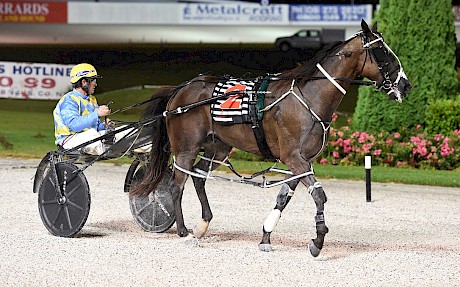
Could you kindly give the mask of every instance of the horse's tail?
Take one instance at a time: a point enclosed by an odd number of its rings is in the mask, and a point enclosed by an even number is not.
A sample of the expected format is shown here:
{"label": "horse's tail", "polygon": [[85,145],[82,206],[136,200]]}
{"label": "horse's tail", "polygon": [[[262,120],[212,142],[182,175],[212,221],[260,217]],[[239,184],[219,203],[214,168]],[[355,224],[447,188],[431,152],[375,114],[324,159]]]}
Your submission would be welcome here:
{"label": "horse's tail", "polygon": [[[150,159],[148,164],[144,171],[144,176],[141,182],[134,187],[130,192],[131,194],[145,196],[155,191],[156,187],[160,184],[168,168],[168,164],[171,153],[169,146],[169,139],[167,133],[165,117],[162,117],[152,123],[152,146],[150,154]],[[144,112],[144,118],[161,115],[165,110],[171,95],[173,95],[175,88],[165,88],[153,95],[150,103]]]}

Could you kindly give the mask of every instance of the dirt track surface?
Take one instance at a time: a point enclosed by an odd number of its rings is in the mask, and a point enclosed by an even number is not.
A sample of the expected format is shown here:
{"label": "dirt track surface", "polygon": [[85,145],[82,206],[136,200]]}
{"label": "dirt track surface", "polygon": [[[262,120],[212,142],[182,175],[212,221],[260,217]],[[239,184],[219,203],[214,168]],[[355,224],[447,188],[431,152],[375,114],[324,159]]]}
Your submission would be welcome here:
{"label": "dirt track surface", "polygon": [[[123,181],[129,166],[98,163],[84,171],[90,186],[92,199],[90,215],[85,225],[76,238],[63,238],[52,236],[42,224],[37,208],[37,195],[32,193],[32,178],[39,160],[19,160],[7,158],[0,160],[0,286],[274,286],[381,286],[460,286],[460,189],[392,184],[372,183],[373,201],[368,204],[365,199],[365,182],[329,180],[321,181],[328,196],[326,207],[326,222],[330,230],[321,254],[315,259],[308,252],[307,243],[315,234],[314,218],[315,210],[314,203],[303,186],[299,187],[272,235],[273,253],[265,253],[258,250],[263,222],[274,205],[278,188],[265,189],[239,184],[208,180],[208,195],[214,215],[208,233],[198,246],[187,245],[175,233],[175,225],[165,233],[157,234],[142,231],[133,220],[129,208],[127,195],[123,193]],[[189,180],[184,197],[185,221],[189,229],[193,227],[201,214],[198,200]]]}

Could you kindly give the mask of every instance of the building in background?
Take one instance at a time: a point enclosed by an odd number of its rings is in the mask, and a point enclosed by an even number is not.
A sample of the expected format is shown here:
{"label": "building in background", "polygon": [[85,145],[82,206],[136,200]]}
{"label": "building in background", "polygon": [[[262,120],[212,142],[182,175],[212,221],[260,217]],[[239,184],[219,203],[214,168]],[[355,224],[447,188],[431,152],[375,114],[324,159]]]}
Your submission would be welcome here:
{"label": "building in background", "polygon": [[[301,29],[320,29],[324,27],[345,29],[347,37],[353,35],[360,27],[361,18],[369,22],[372,18],[373,4],[357,4],[358,1],[331,1],[327,4],[316,4],[306,5],[304,1],[170,1],[166,0],[136,1],[107,0],[87,1],[22,1],[0,0],[0,44],[44,44],[57,43],[61,44],[84,43],[237,43],[247,44],[258,43],[274,43],[275,39],[281,36],[291,35]],[[320,0],[314,3],[325,3]]]}

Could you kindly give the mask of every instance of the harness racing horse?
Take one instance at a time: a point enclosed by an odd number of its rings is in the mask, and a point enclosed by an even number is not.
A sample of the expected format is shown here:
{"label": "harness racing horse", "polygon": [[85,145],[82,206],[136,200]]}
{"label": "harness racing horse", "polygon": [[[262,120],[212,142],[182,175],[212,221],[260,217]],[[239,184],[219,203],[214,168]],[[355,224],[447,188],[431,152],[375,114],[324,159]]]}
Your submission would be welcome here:
{"label": "harness racing horse", "polygon": [[[312,60],[272,78],[267,88],[270,93],[265,96],[262,121],[266,145],[272,155],[286,165],[292,173],[286,176],[276,200],[276,205],[263,224],[263,234],[259,249],[263,251],[272,251],[270,237],[284,209],[289,202],[299,181],[306,186],[316,205],[316,223],[317,237],[309,242],[309,250],[314,257],[318,256],[323,246],[325,236],[328,231],[324,215],[324,205],[327,200],[325,193],[320,183],[316,181],[312,169],[312,161],[320,153],[327,143],[332,116],[351,84],[364,83],[375,85],[377,89],[386,91],[391,98],[400,102],[412,88],[397,57],[387,45],[379,32],[375,23],[371,30],[365,21],[361,21],[362,30],[350,39],[322,49]],[[189,110],[180,108],[210,99],[219,77],[202,75],[176,88],[147,109],[147,113],[165,115],[153,130],[153,144],[150,162],[142,182],[131,191],[137,195],[146,195],[153,192],[168,171],[172,154],[173,161],[173,175],[170,184],[176,218],[177,233],[181,237],[190,236],[195,241],[204,236],[213,217],[205,190],[206,172],[217,168],[228,156],[233,147],[258,155],[265,155],[260,149],[250,124],[230,125],[220,125],[215,123],[211,115],[210,105],[197,105]],[[202,209],[202,218],[190,234],[184,223],[181,203],[184,186],[189,175],[191,175]],[[363,76],[375,82],[357,81]],[[204,154],[195,165],[197,156],[204,149]],[[180,111],[172,115],[167,113],[174,110]]]}

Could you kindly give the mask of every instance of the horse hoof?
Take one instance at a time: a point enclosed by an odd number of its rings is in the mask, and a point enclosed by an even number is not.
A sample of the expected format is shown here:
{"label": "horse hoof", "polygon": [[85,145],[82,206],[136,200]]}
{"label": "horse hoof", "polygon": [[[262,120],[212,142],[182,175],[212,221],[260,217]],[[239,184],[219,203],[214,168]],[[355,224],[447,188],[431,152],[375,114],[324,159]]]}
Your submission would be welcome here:
{"label": "horse hoof", "polygon": [[207,231],[209,226],[209,222],[203,221],[202,219],[193,229],[193,233],[196,238],[200,239],[205,235]]}
{"label": "horse hoof", "polygon": [[259,250],[265,252],[273,252],[273,250],[271,246],[271,244],[259,244]]}
{"label": "horse hoof", "polygon": [[321,251],[322,250],[317,247],[316,246],[313,241],[314,240],[310,240],[308,244],[309,248],[309,250],[311,254],[313,257],[317,257],[320,253]]}
{"label": "horse hoof", "polygon": [[192,246],[194,247],[199,245],[199,240],[194,236],[190,234],[189,235],[185,237],[185,241],[184,241],[186,245]]}

